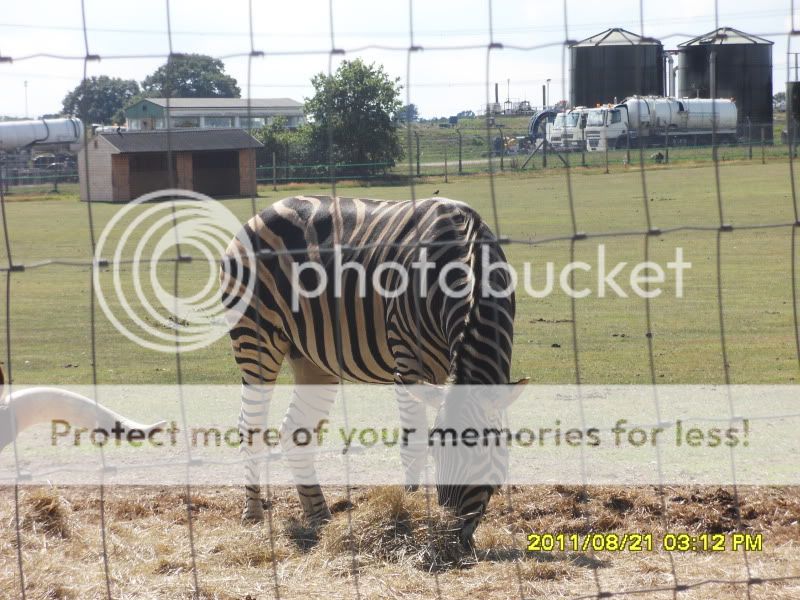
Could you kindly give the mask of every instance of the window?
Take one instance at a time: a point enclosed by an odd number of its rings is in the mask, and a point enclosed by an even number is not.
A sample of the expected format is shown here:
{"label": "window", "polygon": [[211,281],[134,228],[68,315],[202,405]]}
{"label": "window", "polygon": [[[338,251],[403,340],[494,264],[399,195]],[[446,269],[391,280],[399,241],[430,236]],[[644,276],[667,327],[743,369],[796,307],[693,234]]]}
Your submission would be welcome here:
{"label": "window", "polygon": [[605,111],[596,110],[588,112],[587,121],[587,126],[594,127],[601,126],[604,124],[605,116]]}
{"label": "window", "polygon": [[205,127],[214,128],[234,128],[234,117],[205,117]]}
{"label": "window", "polygon": [[555,128],[563,128],[564,126],[565,116],[564,114],[560,114],[558,115],[557,115],[554,121],[553,126]]}
{"label": "window", "polygon": [[610,123],[612,124],[621,122],[621,111],[619,110],[614,110],[610,112],[611,119],[610,117]]}
{"label": "window", "polygon": [[200,121],[199,117],[176,117],[172,119],[172,126],[175,128],[191,128],[200,126]]}
{"label": "window", "polygon": [[264,126],[265,122],[265,117],[250,117],[249,122],[247,117],[240,117],[241,128],[245,129],[249,129],[251,127],[255,130],[260,129]]}

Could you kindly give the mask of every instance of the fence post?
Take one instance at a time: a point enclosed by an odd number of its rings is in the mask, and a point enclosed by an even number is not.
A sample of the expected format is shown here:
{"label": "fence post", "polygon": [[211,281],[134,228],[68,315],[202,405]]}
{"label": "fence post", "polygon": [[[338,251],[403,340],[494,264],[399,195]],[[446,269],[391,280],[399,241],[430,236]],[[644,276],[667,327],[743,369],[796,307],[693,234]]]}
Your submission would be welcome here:
{"label": "fence post", "polygon": [[669,163],[669,128],[665,129],[665,164]]}
{"label": "fence post", "polygon": [[447,142],[445,142],[444,151],[444,179],[445,183],[448,183],[448,161]]}
{"label": "fence post", "polygon": [[547,147],[548,143],[546,139],[547,138],[543,138],[542,145],[542,159],[543,157],[542,165],[543,169],[548,167],[547,166]]}
{"label": "fence post", "polygon": [[276,154],[273,150],[272,155],[272,175],[273,191],[277,191],[276,178],[277,180],[276,167]]}
{"label": "fence post", "polygon": [[289,172],[289,145],[288,140],[284,146],[285,155],[284,170],[284,182],[288,182],[290,177]]}
{"label": "fence post", "polygon": [[749,149],[748,152],[749,160],[752,160],[752,133],[751,129],[752,124],[749,115],[747,118],[748,140],[748,145]]}
{"label": "fence post", "polygon": [[502,129],[498,126],[498,130],[501,142],[500,147],[500,168],[501,172],[504,171],[504,166],[505,144],[505,139],[503,135]]}
{"label": "fence post", "polygon": [[605,150],[605,174],[609,174],[609,142],[607,138],[606,137]]}
{"label": "fence post", "polygon": [[418,178],[421,174],[420,167],[420,147],[419,134],[416,130],[414,132],[416,143],[416,174]]}
{"label": "fence post", "polygon": [[457,130],[458,138],[458,171],[459,175],[463,175],[462,162],[462,134],[460,130]]}
{"label": "fence post", "polygon": [[761,131],[761,140],[762,160],[762,164],[765,164],[765,132],[762,126]]}
{"label": "fence post", "polygon": [[626,164],[629,165],[630,163],[630,132],[628,128],[626,131]]}

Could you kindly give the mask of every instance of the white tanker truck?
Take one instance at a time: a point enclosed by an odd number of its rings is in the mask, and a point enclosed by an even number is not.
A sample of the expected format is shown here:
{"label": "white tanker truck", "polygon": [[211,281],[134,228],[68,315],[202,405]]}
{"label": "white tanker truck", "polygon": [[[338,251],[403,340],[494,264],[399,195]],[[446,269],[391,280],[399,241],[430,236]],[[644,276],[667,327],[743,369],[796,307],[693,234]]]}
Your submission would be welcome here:
{"label": "white tanker truck", "polygon": [[642,140],[651,145],[664,145],[668,133],[670,144],[693,143],[709,143],[715,131],[718,141],[735,141],[737,136],[737,109],[733,99],[706,99],[659,97],[650,96],[646,97],[631,97],[619,104],[587,110],[584,135],[588,151],[604,151],[608,148],[624,148],[629,144],[636,147]]}

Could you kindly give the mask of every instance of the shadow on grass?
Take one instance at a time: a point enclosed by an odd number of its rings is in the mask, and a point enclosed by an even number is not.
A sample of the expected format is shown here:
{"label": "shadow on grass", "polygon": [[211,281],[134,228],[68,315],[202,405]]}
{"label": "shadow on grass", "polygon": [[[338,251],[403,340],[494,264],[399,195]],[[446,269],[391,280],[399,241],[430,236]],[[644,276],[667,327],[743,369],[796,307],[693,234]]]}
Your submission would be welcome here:
{"label": "shadow on grass", "polygon": [[541,563],[562,562],[568,562],[577,567],[583,567],[592,569],[608,567],[609,561],[599,559],[589,555],[577,553],[526,552],[517,548],[493,548],[486,550],[476,552],[477,562],[513,562],[523,560],[528,560]]}
{"label": "shadow on grass", "polygon": [[306,523],[296,518],[291,518],[286,525],[286,533],[289,538],[301,552],[306,553],[312,550],[319,543],[319,532],[318,528],[310,526]]}

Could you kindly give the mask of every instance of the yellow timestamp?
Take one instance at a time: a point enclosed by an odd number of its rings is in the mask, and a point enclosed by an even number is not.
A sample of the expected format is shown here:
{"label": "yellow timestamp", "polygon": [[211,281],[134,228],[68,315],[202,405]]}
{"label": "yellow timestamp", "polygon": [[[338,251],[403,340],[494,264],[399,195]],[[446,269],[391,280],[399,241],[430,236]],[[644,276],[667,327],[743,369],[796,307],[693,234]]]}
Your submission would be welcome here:
{"label": "yellow timestamp", "polygon": [[669,533],[656,535],[652,533],[609,533],[591,532],[586,534],[570,533],[532,533],[527,536],[527,552],[573,551],[588,552],[647,552],[659,550],[669,552],[715,552],[734,551],[757,552],[763,551],[763,534],[742,532],[726,533]]}

